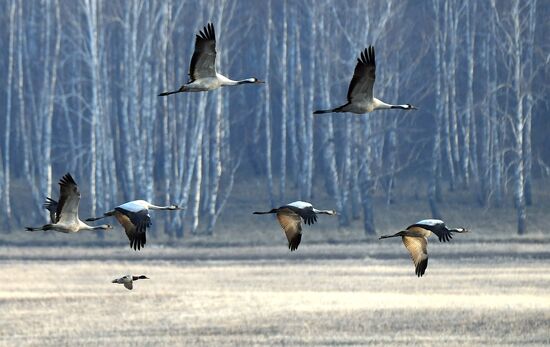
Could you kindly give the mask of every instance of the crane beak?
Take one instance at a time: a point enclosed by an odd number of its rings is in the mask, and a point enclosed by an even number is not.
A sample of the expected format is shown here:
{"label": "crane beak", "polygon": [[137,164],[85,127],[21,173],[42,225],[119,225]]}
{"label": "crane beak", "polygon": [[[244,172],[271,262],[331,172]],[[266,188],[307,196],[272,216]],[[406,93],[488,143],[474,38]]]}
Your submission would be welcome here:
{"label": "crane beak", "polygon": [[266,82],[262,80],[257,79],[255,83],[261,84],[265,84]]}

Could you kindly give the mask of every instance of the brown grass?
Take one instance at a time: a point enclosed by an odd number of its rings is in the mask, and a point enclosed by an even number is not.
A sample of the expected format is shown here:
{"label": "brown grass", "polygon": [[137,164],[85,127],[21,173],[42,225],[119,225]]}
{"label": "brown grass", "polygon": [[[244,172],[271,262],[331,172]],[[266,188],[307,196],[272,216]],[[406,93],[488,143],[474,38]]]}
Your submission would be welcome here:
{"label": "brown grass", "polygon": [[[549,344],[550,340],[550,255],[547,239],[535,242],[469,243],[464,237],[450,245],[430,242],[430,263],[425,278],[416,278],[410,261],[400,241],[352,245],[302,244],[297,252],[291,253],[281,246],[210,248],[149,248],[140,253],[124,248],[46,248],[2,247],[0,282],[0,345],[196,345],[200,346],[303,345],[307,346],[338,345],[456,345]],[[127,273],[147,274],[152,280],[137,281],[132,292],[110,283],[111,279]]]}

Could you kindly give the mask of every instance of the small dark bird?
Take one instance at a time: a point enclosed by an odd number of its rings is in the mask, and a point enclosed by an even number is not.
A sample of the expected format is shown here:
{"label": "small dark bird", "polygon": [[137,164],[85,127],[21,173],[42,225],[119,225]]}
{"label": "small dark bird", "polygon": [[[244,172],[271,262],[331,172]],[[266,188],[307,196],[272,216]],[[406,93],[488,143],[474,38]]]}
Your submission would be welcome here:
{"label": "small dark bird", "polygon": [[415,266],[415,272],[418,277],[422,277],[426,270],[428,264],[427,239],[432,233],[438,236],[440,242],[446,242],[452,240],[452,233],[465,233],[469,231],[463,228],[448,229],[445,225],[443,221],[435,219],[425,219],[427,220],[422,220],[393,235],[380,236],[380,239],[382,239],[401,236],[404,244],[408,251]]}
{"label": "small dark bird", "polygon": [[112,283],[121,284],[123,284],[126,289],[131,290],[133,289],[133,282],[138,280],[141,279],[150,279],[144,275],[137,276],[127,275],[123,276],[123,277],[116,279],[113,280]]}
{"label": "small dark bird", "polygon": [[302,220],[309,225],[314,224],[317,220],[317,214],[337,215],[334,210],[320,210],[313,208],[311,203],[300,201],[296,201],[280,207],[271,209],[270,211],[264,212],[253,212],[253,214],[275,214],[288,240],[288,246],[291,251],[293,251],[297,249],[300,243],[302,235]]}

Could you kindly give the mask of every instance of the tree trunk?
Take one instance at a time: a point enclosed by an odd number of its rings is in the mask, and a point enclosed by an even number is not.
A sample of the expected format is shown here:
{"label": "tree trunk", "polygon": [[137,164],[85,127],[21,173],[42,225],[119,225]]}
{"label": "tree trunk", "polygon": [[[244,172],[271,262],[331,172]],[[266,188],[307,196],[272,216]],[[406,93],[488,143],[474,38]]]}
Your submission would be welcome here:
{"label": "tree trunk", "polygon": [[266,38],[265,57],[265,77],[267,82],[264,91],[264,107],[265,126],[266,148],[265,158],[266,166],[266,172],[268,184],[268,190],[269,202],[272,207],[275,203],[274,192],[273,174],[272,161],[272,150],[271,115],[271,101],[270,97],[271,93],[269,73],[271,65],[271,34],[273,26],[272,17],[272,1],[268,0],[267,39]]}
{"label": "tree trunk", "polygon": [[440,2],[437,0],[432,1],[435,14],[435,33],[436,37],[435,44],[435,86],[436,112],[434,116],[434,121],[435,125],[432,151],[431,168],[431,181],[428,187],[428,199],[432,217],[437,218],[441,218],[441,214],[439,210],[438,203],[439,180],[441,160],[441,136],[442,132],[441,125],[441,119],[444,118],[443,111],[441,68],[441,56],[442,46],[440,30]]}
{"label": "tree trunk", "polygon": [[10,229],[11,212],[10,181],[11,172],[10,157],[11,150],[10,145],[11,137],[12,99],[12,89],[14,77],[14,50],[16,30],[16,4],[15,0],[11,0],[9,8],[9,27],[8,60],[8,73],[6,87],[6,104],[4,140],[4,145],[0,154],[3,154],[3,163],[2,182],[0,182],[0,191],[2,194],[2,199],[3,209],[2,214],[7,217],[4,219],[7,223],[6,228]]}
{"label": "tree trunk", "polygon": [[532,112],[534,105],[532,86],[534,68],[532,63],[535,59],[534,55],[536,18],[535,14],[537,1],[536,0],[529,1],[529,21],[528,19],[527,37],[524,41],[527,47],[526,50],[526,69],[528,81],[526,93],[525,127],[524,130],[524,157],[525,179],[525,186],[524,184],[526,205],[531,206],[533,202],[532,191],[532,161],[531,140],[532,118]]}
{"label": "tree trunk", "polygon": [[523,149],[524,127],[525,118],[523,112],[523,98],[521,84],[523,80],[522,69],[522,61],[521,56],[522,50],[521,39],[520,13],[519,6],[520,0],[515,0],[512,12],[513,25],[514,29],[513,36],[513,44],[514,80],[514,89],[516,100],[516,107],[514,119],[515,149],[516,154],[515,177],[515,203],[517,211],[518,228],[517,229],[519,235],[526,234],[526,208],[524,182],[525,178],[524,165],[524,153]]}
{"label": "tree trunk", "polygon": [[286,192],[287,148],[287,119],[288,115],[287,92],[287,58],[288,33],[287,22],[287,0],[283,0],[283,23],[282,34],[283,36],[281,44],[282,56],[281,66],[282,82],[281,116],[280,153],[280,173],[279,177],[280,183],[279,197],[280,201],[284,201]]}

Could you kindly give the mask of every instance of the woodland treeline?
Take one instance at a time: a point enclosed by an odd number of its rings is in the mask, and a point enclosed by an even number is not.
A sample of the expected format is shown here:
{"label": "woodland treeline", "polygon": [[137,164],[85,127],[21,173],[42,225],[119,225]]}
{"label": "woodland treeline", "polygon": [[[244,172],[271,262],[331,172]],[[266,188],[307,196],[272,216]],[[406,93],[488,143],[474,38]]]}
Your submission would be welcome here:
{"label": "woodland treeline", "polygon": [[[45,196],[57,196],[57,180],[69,170],[81,185],[83,215],[95,215],[128,200],[142,198],[160,204],[176,203],[186,207],[185,213],[165,214],[165,233],[182,238],[186,232],[212,234],[219,215],[234,190],[235,183],[253,176],[265,178],[265,205],[279,206],[291,199],[309,200],[320,190],[332,195],[341,227],[361,217],[366,234],[375,233],[373,196],[384,196],[388,203],[399,196],[395,181],[418,177],[428,182],[426,195],[433,217],[442,217],[438,205],[457,191],[469,191],[472,206],[499,206],[512,198],[517,209],[518,233],[526,233],[527,206],[533,203],[533,178],[548,176],[548,122],[549,2],[533,0],[485,1],[432,0],[428,1],[250,0],[177,1],[1,0],[0,5],[0,190],[2,225],[15,230],[31,220],[42,221],[46,215],[41,206]],[[262,86],[242,86],[204,93],[157,97],[160,91],[177,88],[186,81],[196,32],[209,22],[215,23],[219,71],[237,79],[255,76],[268,82]],[[392,103],[412,103],[419,111],[388,110],[366,115],[313,116],[313,110],[343,104],[359,51],[372,44],[376,47],[377,73],[375,96]]]}

